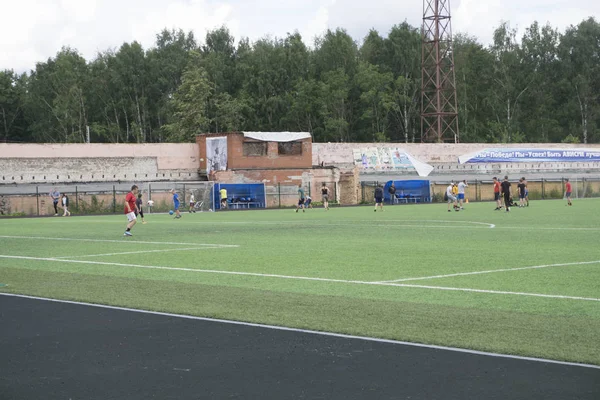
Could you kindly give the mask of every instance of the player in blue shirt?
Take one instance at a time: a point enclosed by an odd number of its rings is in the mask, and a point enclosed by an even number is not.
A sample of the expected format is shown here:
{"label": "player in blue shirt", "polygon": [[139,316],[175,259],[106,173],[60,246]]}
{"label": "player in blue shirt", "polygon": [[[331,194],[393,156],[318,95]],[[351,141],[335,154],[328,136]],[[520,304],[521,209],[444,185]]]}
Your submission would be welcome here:
{"label": "player in blue shirt", "polygon": [[175,189],[172,189],[171,192],[173,196],[173,200],[175,216],[176,219],[181,218],[181,215],[179,209],[180,203],[179,196],[176,192]]}

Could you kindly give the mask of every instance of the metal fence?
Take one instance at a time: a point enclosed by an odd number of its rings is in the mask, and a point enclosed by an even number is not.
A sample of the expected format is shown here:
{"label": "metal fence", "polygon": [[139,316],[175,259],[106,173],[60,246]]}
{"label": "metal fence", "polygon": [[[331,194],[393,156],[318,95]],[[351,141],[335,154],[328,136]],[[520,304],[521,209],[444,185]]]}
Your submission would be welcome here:
{"label": "metal fence", "polygon": [[[50,194],[55,188],[61,195],[66,194],[69,199],[69,210],[73,214],[115,214],[122,213],[124,209],[124,199],[134,183],[89,183],[74,185],[65,184],[49,185],[0,185],[0,215],[11,216],[37,216],[52,215],[56,213]],[[144,212],[164,212],[173,208],[172,196],[169,190],[174,189],[179,193],[182,210],[187,210],[189,206],[190,195],[194,194],[195,199],[196,211],[205,211],[214,210],[213,197],[213,182],[155,182],[137,184],[142,195]],[[59,215],[63,213],[62,202],[59,200],[58,211]],[[153,200],[153,207],[148,207],[148,200]]]}
{"label": "metal fence", "polygon": [[[565,194],[566,178],[559,178],[555,179],[533,179],[527,181],[530,200],[558,199],[562,199]],[[600,197],[600,178],[592,178],[576,177],[574,178],[568,178],[572,185],[572,198],[585,198]],[[465,198],[471,201],[493,201],[494,197],[493,186],[493,180],[476,180],[467,182],[469,186],[465,189]],[[447,187],[452,180],[438,180],[430,182],[431,194],[431,202],[443,202],[443,198]],[[361,195],[362,203],[372,203],[374,198],[374,192],[375,188],[378,184],[385,185],[385,181],[366,181],[361,183]],[[516,194],[518,180],[513,180],[511,183]]]}
{"label": "metal fence", "polygon": [[[267,208],[280,208],[296,206],[298,202],[298,185],[292,184],[279,184],[275,185],[266,185]],[[321,187],[321,182],[317,187],[313,187],[309,184],[303,187],[305,194],[311,197],[313,206],[319,206],[322,204]],[[329,189],[329,204],[337,204],[338,194],[338,184],[335,182],[324,182]]]}

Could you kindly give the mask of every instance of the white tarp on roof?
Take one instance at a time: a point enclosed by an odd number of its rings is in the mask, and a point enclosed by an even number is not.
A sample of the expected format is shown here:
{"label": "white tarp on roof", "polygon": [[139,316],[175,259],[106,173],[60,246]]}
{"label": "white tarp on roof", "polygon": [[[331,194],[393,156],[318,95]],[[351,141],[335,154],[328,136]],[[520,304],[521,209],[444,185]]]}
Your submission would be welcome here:
{"label": "white tarp on roof", "polygon": [[261,141],[274,142],[290,142],[310,138],[311,134],[307,132],[242,132],[246,138],[249,138]]}

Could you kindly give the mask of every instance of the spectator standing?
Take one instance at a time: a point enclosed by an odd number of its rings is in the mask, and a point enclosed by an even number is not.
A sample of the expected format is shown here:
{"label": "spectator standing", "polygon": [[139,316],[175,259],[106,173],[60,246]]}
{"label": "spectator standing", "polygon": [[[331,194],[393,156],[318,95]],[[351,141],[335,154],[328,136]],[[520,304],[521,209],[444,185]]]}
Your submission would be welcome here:
{"label": "spectator standing", "polygon": [[67,195],[65,194],[63,194],[62,200],[63,210],[64,208],[63,216],[70,216],[71,214],[72,213],[68,210],[69,204],[69,199]]}
{"label": "spectator standing", "polygon": [[60,192],[55,188],[52,188],[54,189],[50,192],[50,196],[52,200],[55,213],[56,214],[53,215],[58,216],[58,205],[61,198]]}

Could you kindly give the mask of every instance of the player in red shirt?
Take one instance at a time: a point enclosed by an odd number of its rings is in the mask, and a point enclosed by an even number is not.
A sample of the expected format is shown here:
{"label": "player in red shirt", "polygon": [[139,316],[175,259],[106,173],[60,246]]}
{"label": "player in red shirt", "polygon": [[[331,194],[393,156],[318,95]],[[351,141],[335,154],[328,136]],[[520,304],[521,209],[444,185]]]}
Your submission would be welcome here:
{"label": "player in red shirt", "polygon": [[136,203],[138,188],[136,185],[133,185],[130,192],[126,196],[124,206],[124,212],[127,217],[128,221],[127,227],[124,236],[132,236],[131,231],[130,233],[131,228],[135,225],[137,220],[135,212],[137,208],[136,207]]}
{"label": "player in red shirt", "polygon": [[493,179],[494,195],[494,199],[496,202],[497,208],[496,206],[495,210],[499,210],[502,208],[500,195],[500,191],[501,185],[496,176]]}
{"label": "player in red shirt", "polygon": [[566,188],[566,192],[567,204],[568,206],[572,206],[571,196],[572,192],[572,186],[568,179],[566,179],[566,185],[565,183]]}

